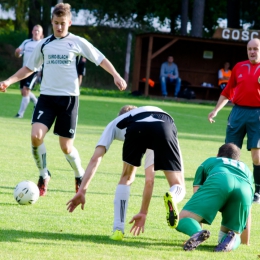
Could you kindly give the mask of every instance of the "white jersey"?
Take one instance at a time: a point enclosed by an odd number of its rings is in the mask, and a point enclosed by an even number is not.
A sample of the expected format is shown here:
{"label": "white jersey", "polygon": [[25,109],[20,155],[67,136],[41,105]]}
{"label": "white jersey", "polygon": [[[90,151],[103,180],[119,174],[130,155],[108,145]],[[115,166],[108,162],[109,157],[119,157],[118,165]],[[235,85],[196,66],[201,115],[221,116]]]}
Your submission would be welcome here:
{"label": "white jersey", "polygon": [[[119,116],[108,124],[102,134],[96,146],[105,146],[107,152],[113,140],[117,140],[124,141],[125,139],[126,127],[122,129],[118,127],[118,124],[124,119],[130,116],[134,116],[141,113],[148,112],[158,112],[166,114],[170,116],[170,115],[161,109],[157,107],[151,106],[144,106],[142,107],[136,108],[125,113]],[[147,122],[151,122],[158,121],[158,119],[153,118],[150,116],[138,121]]]}
{"label": "white jersey", "polygon": [[40,91],[41,94],[55,96],[79,96],[79,88],[76,61],[77,56],[82,56],[93,62],[98,66],[103,60],[106,57],[90,43],[85,39],[70,33],[66,37],[56,38],[52,35],[42,40],[37,46],[28,61],[26,65],[31,71],[43,64],[43,74]]}
{"label": "white jersey", "polygon": [[37,41],[36,41],[32,39],[28,39],[24,41],[23,41],[21,45],[17,48],[21,49],[21,50],[20,54],[23,55],[23,66],[25,66],[27,62],[33,51],[40,41],[41,40]]}

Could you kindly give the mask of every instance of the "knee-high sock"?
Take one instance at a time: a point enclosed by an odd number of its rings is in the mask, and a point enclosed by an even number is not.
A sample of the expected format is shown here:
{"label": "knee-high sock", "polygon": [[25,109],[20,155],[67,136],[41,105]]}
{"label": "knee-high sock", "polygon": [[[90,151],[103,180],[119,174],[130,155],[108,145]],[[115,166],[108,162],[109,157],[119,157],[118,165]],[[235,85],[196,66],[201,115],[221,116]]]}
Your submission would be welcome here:
{"label": "knee-high sock", "polygon": [[119,184],[116,189],[114,201],[114,218],[113,231],[117,230],[121,230],[124,234],[125,222],[127,209],[130,195],[130,186],[126,185],[123,185]]}
{"label": "knee-high sock", "polygon": [[256,193],[260,193],[260,165],[253,165],[253,171],[255,186],[255,191]]}
{"label": "knee-high sock", "polygon": [[32,154],[35,161],[36,165],[39,170],[39,173],[43,178],[44,179],[49,176],[48,173],[47,169],[46,154],[46,149],[44,144],[43,142],[40,146],[36,147],[33,147],[32,145]]}
{"label": "knee-high sock", "polygon": [[35,106],[37,103],[37,99],[35,95],[30,91],[29,95],[30,99],[34,104]]}
{"label": "knee-high sock", "polygon": [[169,190],[172,196],[174,201],[177,203],[178,203],[184,199],[185,195],[186,191],[185,193],[185,188],[182,186],[178,184],[177,184],[169,188],[171,189]]}
{"label": "knee-high sock", "polygon": [[81,165],[81,160],[78,152],[76,148],[74,146],[70,154],[65,154],[65,156],[67,160],[71,166],[74,171],[75,177],[79,177],[83,176],[85,171]]}
{"label": "knee-high sock", "polygon": [[30,97],[28,96],[24,97],[22,97],[22,98],[19,111],[18,112],[19,115],[22,116],[23,116],[26,109],[30,101]]}
{"label": "knee-high sock", "polygon": [[202,230],[202,229],[199,223],[195,220],[191,218],[182,218],[184,219],[180,219],[177,227],[176,230],[185,234],[189,236],[191,236],[198,232]]}

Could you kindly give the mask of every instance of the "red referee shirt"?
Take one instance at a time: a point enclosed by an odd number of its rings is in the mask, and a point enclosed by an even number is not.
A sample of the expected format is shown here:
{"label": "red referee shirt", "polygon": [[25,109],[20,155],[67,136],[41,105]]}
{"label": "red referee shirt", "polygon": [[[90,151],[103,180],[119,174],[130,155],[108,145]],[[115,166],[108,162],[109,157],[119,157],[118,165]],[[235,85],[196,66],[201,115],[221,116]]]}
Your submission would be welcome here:
{"label": "red referee shirt", "polygon": [[221,94],[230,100],[236,105],[252,107],[260,107],[260,63],[256,64],[252,64],[249,60],[241,62],[236,64],[232,71],[231,77],[227,85],[224,89]]}

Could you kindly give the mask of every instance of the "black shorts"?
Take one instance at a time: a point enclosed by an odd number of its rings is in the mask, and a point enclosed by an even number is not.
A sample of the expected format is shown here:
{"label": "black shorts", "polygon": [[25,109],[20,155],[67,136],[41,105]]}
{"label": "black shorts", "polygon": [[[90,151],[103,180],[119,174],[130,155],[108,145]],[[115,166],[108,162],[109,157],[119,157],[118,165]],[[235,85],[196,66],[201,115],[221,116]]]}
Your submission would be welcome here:
{"label": "black shorts", "polygon": [[33,73],[28,77],[20,81],[20,89],[23,89],[23,87],[26,87],[30,89],[31,91],[34,87],[36,82],[38,72],[35,72]]}
{"label": "black shorts", "polygon": [[55,96],[43,95],[41,94],[39,98],[33,114],[32,123],[41,123],[45,125],[50,129],[55,120],[55,124],[53,133],[60,136],[70,138],[74,138],[76,130],[78,115],[78,104],[79,106],[78,96]]}
{"label": "black shorts", "polygon": [[157,113],[159,114],[153,113],[151,117],[156,118],[160,120],[153,122],[149,122],[141,121],[137,122],[133,120],[132,121],[127,128],[125,136],[125,141],[123,147],[123,161],[127,163],[138,167],[141,165],[141,161],[146,149],[150,149],[154,151],[154,170],[175,171],[182,171],[181,153],[179,147],[177,136],[177,130],[173,120],[171,117],[165,114]]}

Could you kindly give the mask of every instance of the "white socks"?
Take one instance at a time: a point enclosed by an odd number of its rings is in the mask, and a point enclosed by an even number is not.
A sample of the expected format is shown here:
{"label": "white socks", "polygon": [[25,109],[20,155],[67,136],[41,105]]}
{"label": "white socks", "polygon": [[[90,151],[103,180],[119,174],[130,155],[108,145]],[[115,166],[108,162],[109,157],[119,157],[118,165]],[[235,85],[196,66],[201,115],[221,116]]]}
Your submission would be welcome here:
{"label": "white socks", "polygon": [[23,116],[30,101],[30,100],[34,103],[34,107],[37,103],[37,99],[35,95],[30,91],[29,96],[23,96],[21,101],[20,108],[18,112],[19,115],[23,117]]}
{"label": "white socks", "polygon": [[25,111],[30,101],[30,97],[28,96],[24,97],[22,97],[22,98],[19,111],[18,112],[19,115],[23,117]]}
{"label": "white socks", "polygon": [[40,176],[44,177],[42,178],[44,179],[48,177],[47,165],[46,158],[46,149],[44,143],[43,143],[38,147],[33,147],[32,145],[32,151],[33,157],[35,161],[36,165],[39,170]]}
{"label": "white socks", "polygon": [[37,99],[35,95],[30,91],[29,95],[30,99],[34,104],[34,107],[37,103]]}
{"label": "white socks", "polygon": [[119,184],[116,189],[114,201],[114,218],[113,231],[117,230],[121,230],[124,234],[125,224],[126,214],[129,200],[130,194],[130,186],[126,185],[123,185]]}
{"label": "white socks", "polygon": [[184,187],[178,184],[171,186],[170,189],[171,190],[169,190],[172,196],[174,201],[177,203],[181,202],[184,199],[186,192]]}
{"label": "white socks", "polygon": [[85,171],[81,165],[81,160],[78,152],[76,148],[74,146],[70,154],[65,154],[66,159],[69,163],[74,171],[75,177],[82,177],[84,175]]}

